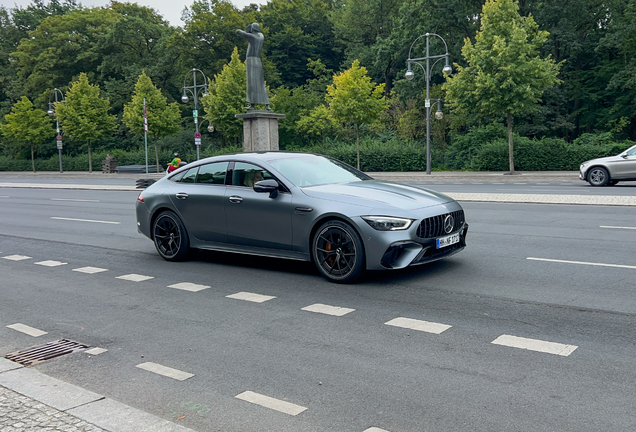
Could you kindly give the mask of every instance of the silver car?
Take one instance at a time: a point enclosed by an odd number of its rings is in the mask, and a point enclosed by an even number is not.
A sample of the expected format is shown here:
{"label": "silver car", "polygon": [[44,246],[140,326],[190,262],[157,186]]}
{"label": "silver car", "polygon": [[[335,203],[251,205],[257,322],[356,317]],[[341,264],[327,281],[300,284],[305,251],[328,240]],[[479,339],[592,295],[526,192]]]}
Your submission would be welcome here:
{"label": "silver car", "polygon": [[618,155],[590,160],[585,162],[580,165],[580,172],[579,179],[587,181],[593,186],[615,185],[620,181],[636,181],[636,144]]}
{"label": "silver car", "polygon": [[138,231],[153,240],[159,254],[166,260],[177,261],[185,258],[190,248],[205,249],[314,262],[320,273],[331,282],[348,283],[357,279],[365,269],[374,270],[399,269],[436,260],[453,255],[464,248],[468,228],[462,207],[450,197],[421,187],[378,181],[340,161],[319,155],[288,152],[264,152],[227,155],[204,159],[180,168],[141,192],[136,203]]}

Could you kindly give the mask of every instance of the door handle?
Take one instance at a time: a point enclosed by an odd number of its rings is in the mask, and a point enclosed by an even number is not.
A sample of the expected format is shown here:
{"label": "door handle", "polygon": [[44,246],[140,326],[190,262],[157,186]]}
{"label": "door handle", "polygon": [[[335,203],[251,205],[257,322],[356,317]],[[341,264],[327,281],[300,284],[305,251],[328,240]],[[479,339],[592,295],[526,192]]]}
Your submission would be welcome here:
{"label": "door handle", "polygon": [[230,196],[229,198],[230,202],[239,204],[240,203],[243,201],[243,200],[244,199],[239,196]]}
{"label": "door handle", "polygon": [[181,193],[177,193],[176,196],[177,199],[184,199],[188,198],[188,194],[187,193],[179,192]]}

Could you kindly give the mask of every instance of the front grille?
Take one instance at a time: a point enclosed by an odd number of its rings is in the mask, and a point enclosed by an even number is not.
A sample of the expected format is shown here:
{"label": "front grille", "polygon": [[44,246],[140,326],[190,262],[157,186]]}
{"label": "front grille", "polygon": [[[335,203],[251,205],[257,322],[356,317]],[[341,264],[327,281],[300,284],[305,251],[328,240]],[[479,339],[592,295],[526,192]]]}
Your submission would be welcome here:
{"label": "front grille", "polygon": [[465,222],[463,209],[458,211],[431,217],[423,220],[420,224],[417,231],[417,236],[421,238],[435,238],[450,234],[445,232],[444,227],[444,220],[449,215],[453,216],[454,220],[453,228],[451,232],[455,232],[461,228]]}

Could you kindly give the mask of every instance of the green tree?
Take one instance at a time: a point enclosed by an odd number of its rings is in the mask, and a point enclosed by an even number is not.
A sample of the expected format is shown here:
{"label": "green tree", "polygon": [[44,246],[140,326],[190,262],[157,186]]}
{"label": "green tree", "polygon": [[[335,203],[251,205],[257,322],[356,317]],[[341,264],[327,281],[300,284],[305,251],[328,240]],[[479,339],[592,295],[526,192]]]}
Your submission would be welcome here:
{"label": "green tree", "polygon": [[521,17],[517,2],[513,0],[487,0],[483,7],[481,18],[481,27],[476,36],[474,44],[467,38],[461,52],[469,66],[457,66],[457,73],[444,84],[447,94],[447,100],[453,109],[462,114],[473,112],[479,116],[506,115],[508,128],[510,173],[514,173],[513,130],[513,116],[535,111],[545,89],[558,83],[558,66],[551,57],[541,58],[537,51],[548,39],[548,31],[540,31],[532,16]]}
{"label": "green tree", "polygon": [[74,140],[87,143],[89,164],[89,172],[92,172],[91,142],[97,141],[111,134],[116,128],[116,116],[109,114],[110,106],[109,100],[100,97],[100,86],[90,84],[86,73],[81,73],[78,81],[72,83],[70,88],[66,94],[65,103],[56,104],[56,113],[67,135]]}
{"label": "green tree", "polygon": [[7,123],[0,125],[2,131],[5,136],[14,139],[19,142],[25,143],[30,146],[33,172],[36,172],[34,160],[35,146],[43,143],[45,139],[49,138],[55,135],[55,131],[52,126],[52,122],[44,110],[35,109],[30,100],[24,95],[13,107],[10,113],[5,116]]}
{"label": "green tree", "polygon": [[240,137],[242,133],[242,123],[241,119],[236,119],[234,114],[243,112],[246,96],[246,65],[240,60],[237,47],[232,54],[229,64],[224,65],[222,71],[214,76],[214,80],[209,82],[209,95],[202,98],[202,103],[206,113],[205,118],[223,135],[223,145],[225,145],[225,138],[231,138]]}
{"label": "green tree", "polygon": [[158,139],[175,134],[180,128],[180,108],[176,102],[168,104],[167,99],[155,86],[150,78],[143,72],[139,77],[135,86],[135,90],[131,102],[124,106],[123,121],[135,134],[142,136],[144,133],[144,99],[146,106],[146,111],[148,119],[148,132],[151,136],[154,142],[157,170],[159,173],[160,167],[158,152]]}
{"label": "green tree", "polygon": [[332,119],[340,122],[352,124],[356,131],[357,155],[357,168],[360,169],[360,149],[359,128],[361,124],[370,122],[377,118],[380,112],[386,109],[388,105],[383,98],[385,84],[376,85],[367,74],[367,69],[361,66],[356,59],[350,69],[333,77],[333,85],[328,85],[326,99]]}

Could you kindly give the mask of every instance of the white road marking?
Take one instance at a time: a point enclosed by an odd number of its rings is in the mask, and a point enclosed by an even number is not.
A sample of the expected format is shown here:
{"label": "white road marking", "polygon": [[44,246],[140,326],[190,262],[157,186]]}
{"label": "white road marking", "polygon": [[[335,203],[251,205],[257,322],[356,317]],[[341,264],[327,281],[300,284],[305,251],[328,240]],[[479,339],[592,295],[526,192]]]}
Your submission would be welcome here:
{"label": "white road marking", "polygon": [[636,230],[636,227],[628,227],[610,226],[600,226],[600,228],[615,229],[621,229]]}
{"label": "white road marking", "polygon": [[573,264],[585,265],[596,266],[610,267],[619,268],[636,269],[636,266],[623,265],[613,264],[600,263],[586,262],[573,261],[563,260],[547,259],[541,258],[527,257],[528,260],[540,261],[560,263]]}
{"label": "white road marking", "polygon": [[578,346],[544,341],[508,335],[502,335],[490,343],[506,346],[557,355],[564,356],[569,356],[572,352],[578,348]]}
{"label": "white road marking", "polygon": [[83,202],[100,202],[100,200],[82,199],[67,199],[55,198],[51,198],[51,200],[56,201],[64,201]]}
{"label": "white road marking", "polygon": [[92,348],[88,350],[86,350],[83,352],[93,355],[98,355],[108,351],[107,349],[101,348],[95,347],[97,348]]}
{"label": "white road marking", "polygon": [[225,297],[230,298],[258,303],[262,303],[269,300],[277,298],[274,296],[270,296],[253,293],[247,292],[239,292]]}
{"label": "white road marking", "polygon": [[440,334],[453,326],[443,324],[407,318],[402,317],[398,317],[385,323],[387,325],[404,328],[425,332],[437,334]]}
{"label": "white road marking", "polygon": [[47,334],[47,332],[19,323],[18,323],[10,325],[6,326],[7,327],[34,337],[38,337]]}
{"label": "white road marking", "polygon": [[390,432],[386,430],[376,427],[372,427],[367,429],[363,432]]}
{"label": "white road marking", "polygon": [[0,198],[8,198],[11,196],[0,196]]}
{"label": "white road marking", "polygon": [[135,282],[139,282],[149,280],[154,278],[155,277],[141,275],[137,274],[126,274],[128,275],[124,275],[116,277],[116,278],[124,280],[134,281]]}
{"label": "white road marking", "polygon": [[194,374],[189,373],[168,367],[158,364],[150,362],[146,362],[138,365],[136,367],[155,373],[161,375],[181,381],[183,381],[194,376]]}
{"label": "white road marking", "polygon": [[71,270],[74,271],[89,274],[94,274],[106,271],[108,271],[107,269],[99,268],[88,266],[87,267],[77,268]]}
{"label": "white road marking", "polygon": [[25,260],[33,258],[32,257],[20,255],[11,255],[7,256],[1,257],[8,260],[16,261],[18,261]]}
{"label": "white road marking", "polygon": [[54,267],[69,264],[63,262],[51,260],[45,260],[47,261],[36,262],[35,264],[44,266],[49,267]]}
{"label": "white road marking", "polygon": [[121,224],[121,222],[105,221],[95,220],[79,219],[73,218],[55,217],[51,217],[51,219],[60,220],[74,221],[85,222],[95,223],[112,224]]}
{"label": "white road marking", "polygon": [[351,312],[355,311],[355,309],[351,309],[342,307],[331,306],[317,303],[317,304],[312,305],[302,308],[302,310],[336,316],[343,316]]}
{"label": "white road marking", "polygon": [[235,396],[236,398],[262,406],[271,409],[294,416],[299,414],[308,408],[273,398],[250,391],[247,391]]}
{"label": "white road marking", "polygon": [[169,285],[168,288],[172,288],[193,292],[197,292],[205,289],[210,288],[210,286],[202,285],[186,282],[181,282],[183,283],[172,284],[174,285]]}

